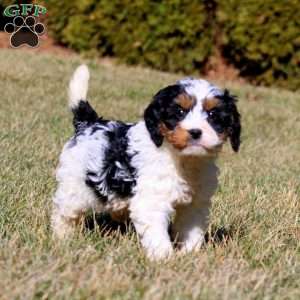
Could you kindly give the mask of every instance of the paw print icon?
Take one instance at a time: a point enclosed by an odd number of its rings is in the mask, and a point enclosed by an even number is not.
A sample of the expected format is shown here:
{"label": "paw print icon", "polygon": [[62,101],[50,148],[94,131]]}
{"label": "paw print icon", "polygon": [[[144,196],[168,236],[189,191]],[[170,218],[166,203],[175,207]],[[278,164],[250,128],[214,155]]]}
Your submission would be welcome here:
{"label": "paw print icon", "polygon": [[39,36],[43,35],[45,31],[45,26],[41,23],[37,23],[35,18],[33,16],[29,16],[25,18],[21,16],[16,16],[11,23],[7,23],[4,28],[4,31],[9,34],[11,34],[10,39],[10,43],[12,47],[16,48],[21,46],[26,45],[30,47],[37,47],[39,44]]}

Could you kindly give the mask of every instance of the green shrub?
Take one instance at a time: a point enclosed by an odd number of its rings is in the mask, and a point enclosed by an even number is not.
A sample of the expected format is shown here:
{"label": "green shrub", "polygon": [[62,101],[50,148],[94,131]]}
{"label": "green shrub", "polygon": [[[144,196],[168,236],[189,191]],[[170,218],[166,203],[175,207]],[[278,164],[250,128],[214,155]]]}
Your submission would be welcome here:
{"label": "green shrub", "polygon": [[[46,0],[42,3],[47,9],[47,27],[56,41],[68,44],[64,37],[64,29],[67,25],[69,21],[76,13],[76,8],[73,1],[65,1],[67,0],[60,1],[50,0]],[[81,35],[80,30],[77,34],[79,39]]]}
{"label": "green shrub", "polygon": [[241,75],[247,77],[257,83],[261,83],[269,85],[275,82],[280,86],[296,89],[300,87],[300,0],[290,0],[280,1],[276,0],[254,1],[226,0],[219,0],[217,13],[219,25],[223,33],[223,54],[229,61],[237,66]]}
{"label": "green shrub", "polygon": [[169,0],[161,1],[139,0],[103,0],[99,1],[93,0],[58,1],[50,0],[45,3],[49,11],[49,28],[55,38],[77,50],[82,51],[97,49],[101,54],[114,55],[128,63],[134,64],[139,63],[163,70],[180,71],[190,72],[204,65],[211,52],[213,35],[212,28],[213,19],[208,12],[211,8],[203,2],[196,0]]}
{"label": "green shrub", "polygon": [[205,65],[210,55],[218,48],[226,59],[240,70],[240,74],[259,84],[269,85],[275,83],[280,86],[296,89],[300,87],[300,19],[299,0],[287,0],[283,1],[275,0],[255,1],[227,0],[113,0],[79,0],[69,1],[45,0],[44,4],[48,10],[48,28],[56,40],[69,46],[78,51],[90,51],[105,55],[115,56],[126,63],[135,64],[141,64],[162,70],[175,71],[181,71],[187,73],[204,70]]}

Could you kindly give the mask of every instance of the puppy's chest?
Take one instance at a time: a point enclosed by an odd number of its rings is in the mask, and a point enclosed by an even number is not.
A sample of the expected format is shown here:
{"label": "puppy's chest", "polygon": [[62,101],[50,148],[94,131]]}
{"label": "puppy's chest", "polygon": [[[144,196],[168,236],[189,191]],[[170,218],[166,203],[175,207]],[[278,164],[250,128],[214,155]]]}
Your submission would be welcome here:
{"label": "puppy's chest", "polygon": [[148,163],[143,167],[141,169],[138,173],[143,174],[138,177],[136,191],[141,194],[141,197],[152,197],[159,201],[168,202],[174,207],[180,205],[184,205],[188,204],[192,202],[193,194],[193,189],[188,179],[181,172],[177,165],[172,158],[167,155],[159,157],[154,160]]}
{"label": "puppy's chest", "polygon": [[170,187],[171,191],[170,195],[172,196],[168,199],[170,199],[173,207],[176,207],[182,205],[186,205],[191,203],[193,198],[194,190],[191,185],[189,181],[185,178],[181,176],[174,176]]}
{"label": "puppy's chest", "polygon": [[175,207],[189,204],[193,201],[197,199],[198,202],[201,197],[201,201],[205,201],[206,198],[208,198],[206,194],[211,195],[216,186],[216,179],[215,172],[211,172],[208,170],[215,170],[210,163],[202,162],[198,160],[186,161],[184,159],[178,163],[174,164],[170,164],[169,168],[165,168],[166,173],[164,174],[167,185],[164,190],[168,193],[168,198],[171,202],[174,208]]}

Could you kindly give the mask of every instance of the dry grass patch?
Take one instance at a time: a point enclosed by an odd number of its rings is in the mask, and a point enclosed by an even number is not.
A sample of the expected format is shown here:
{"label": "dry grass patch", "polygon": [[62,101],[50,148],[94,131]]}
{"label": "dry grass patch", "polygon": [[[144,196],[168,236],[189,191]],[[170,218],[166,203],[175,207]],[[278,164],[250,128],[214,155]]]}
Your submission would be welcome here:
{"label": "dry grass patch", "polygon": [[[0,126],[1,191],[0,198],[0,299],[274,299],[300,299],[299,262],[300,228],[299,224],[300,124],[300,95],[282,90],[258,88],[249,85],[225,84],[240,98],[239,107],[242,112],[243,130],[243,142],[240,154],[234,155],[228,146],[219,161],[221,171],[219,189],[214,199],[209,240],[200,253],[175,258],[165,263],[151,263],[145,259],[132,228],[125,235],[118,231],[100,234],[101,228],[80,235],[70,242],[60,245],[53,243],[50,238],[49,219],[51,197],[55,188],[54,171],[62,145],[72,132],[71,118],[66,105],[66,86],[72,71],[81,61],[79,57],[64,58],[26,53],[13,50],[0,50],[0,87],[1,93]],[[99,113],[107,117],[133,121],[140,117],[146,104],[154,93],[164,85],[173,82],[179,76],[136,68],[117,66],[99,65],[89,61],[92,73],[90,98]]]}

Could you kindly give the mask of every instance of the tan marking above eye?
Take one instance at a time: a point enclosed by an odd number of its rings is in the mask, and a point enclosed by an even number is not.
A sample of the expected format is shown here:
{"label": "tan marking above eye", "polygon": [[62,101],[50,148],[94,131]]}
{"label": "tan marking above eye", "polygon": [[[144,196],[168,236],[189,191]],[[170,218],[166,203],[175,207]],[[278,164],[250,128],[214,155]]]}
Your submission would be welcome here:
{"label": "tan marking above eye", "polygon": [[179,105],[184,109],[186,110],[190,109],[195,105],[196,101],[195,97],[189,95],[185,93],[182,93],[176,97],[175,102]]}
{"label": "tan marking above eye", "polygon": [[180,150],[184,149],[187,146],[190,136],[187,130],[180,127],[181,126],[176,126],[174,130],[171,130],[166,127],[165,124],[161,123],[160,126],[160,131],[162,135],[166,138],[166,140],[176,148]]}
{"label": "tan marking above eye", "polygon": [[217,98],[207,98],[204,100],[203,107],[205,111],[207,111],[211,110],[216,107],[220,104],[220,100]]}

